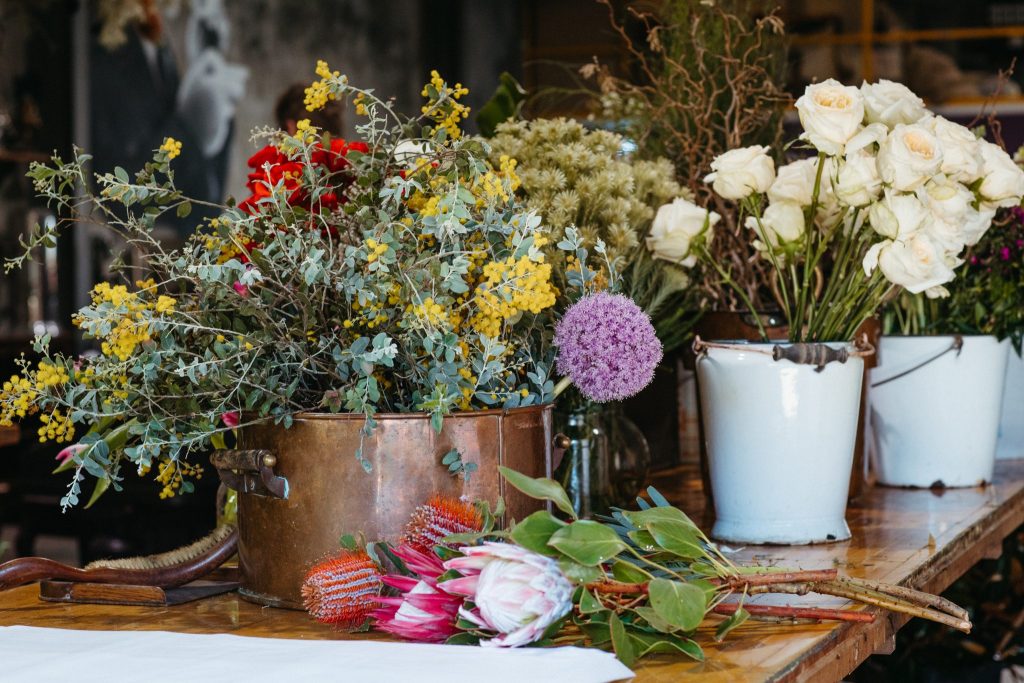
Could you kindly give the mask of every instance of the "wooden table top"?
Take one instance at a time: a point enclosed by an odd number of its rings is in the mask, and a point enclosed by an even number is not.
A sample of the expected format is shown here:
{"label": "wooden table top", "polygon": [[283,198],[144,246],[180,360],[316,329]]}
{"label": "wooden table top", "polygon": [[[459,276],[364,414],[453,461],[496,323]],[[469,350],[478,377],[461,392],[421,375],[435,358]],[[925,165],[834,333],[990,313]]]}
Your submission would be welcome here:
{"label": "wooden table top", "polygon": [[[936,490],[869,489],[847,512],[853,540],[827,545],[797,547],[760,546],[743,549],[733,555],[737,563],[756,563],[805,569],[837,567],[847,575],[900,584],[939,593],[980,559],[999,556],[1002,540],[1024,521],[1024,460],[999,461],[995,483],[987,488]],[[839,681],[872,653],[892,651],[895,631],[907,621],[902,616],[879,614],[874,623],[851,623],[790,626],[749,622],[729,635],[722,644],[713,643],[714,624],[710,619],[696,635],[708,658],[702,663],[669,656],[649,657],[636,664],[637,682],[699,681],[708,683],[744,681]],[[22,625],[82,629],[129,630],[161,630],[287,638],[344,639],[353,637],[312,621],[304,613],[256,606],[230,594],[169,608],[72,605],[39,602],[35,585],[0,593],[0,625]],[[692,469],[682,468],[656,476],[655,486],[706,524],[699,481]],[[757,596],[781,604],[842,605],[844,601],[827,597]],[[356,637],[382,638],[375,634],[360,634]]]}

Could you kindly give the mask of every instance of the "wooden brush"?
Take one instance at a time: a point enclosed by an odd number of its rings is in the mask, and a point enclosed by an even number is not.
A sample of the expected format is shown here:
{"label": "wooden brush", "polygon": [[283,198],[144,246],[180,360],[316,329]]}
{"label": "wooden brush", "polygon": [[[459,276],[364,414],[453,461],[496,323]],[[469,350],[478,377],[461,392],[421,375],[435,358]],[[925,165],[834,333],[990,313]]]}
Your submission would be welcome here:
{"label": "wooden brush", "polygon": [[234,526],[226,525],[217,528],[207,536],[189,545],[173,551],[148,556],[115,560],[103,560],[91,563],[82,569],[63,564],[46,558],[34,557],[19,558],[0,565],[0,591],[41,580],[58,580],[78,582],[156,586],[167,588],[183,585],[208,574],[234,555],[237,547],[237,531]]}

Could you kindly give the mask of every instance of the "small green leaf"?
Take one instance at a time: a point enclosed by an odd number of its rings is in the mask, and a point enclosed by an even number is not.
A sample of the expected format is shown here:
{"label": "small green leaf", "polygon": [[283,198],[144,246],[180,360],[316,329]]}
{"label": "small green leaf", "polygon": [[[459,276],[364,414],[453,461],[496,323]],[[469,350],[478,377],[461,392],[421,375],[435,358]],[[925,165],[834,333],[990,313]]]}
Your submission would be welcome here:
{"label": "small green leaf", "polygon": [[556,531],[549,540],[548,545],[555,548],[568,557],[586,566],[595,566],[615,556],[627,548],[625,544],[614,530],[600,523],[590,520],[578,520]]}
{"label": "small green leaf", "polygon": [[359,543],[352,534],[343,534],[339,540],[339,544],[343,549],[350,550],[354,550],[359,547]]}
{"label": "small green leaf", "polygon": [[479,645],[480,637],[472,633],[466,632],[461,632],[453,635],[446,640],[445,643],[451,645]]}
{"label": "small green leaf", "polygon": [[746,610],[741,607],[735,612],[722,622],[719,625],[716,630],[715,640],[719,642],[723,640],[728,633],[745,622],[750,616]]}
{"label": "small green leaf", "polygon": [[185,218],[189,216],[192,210],[192,206],[190,202],[184,202],[179,204],[176,210],[176,214],[178,218]]}
{"label": "small green leaf", "polygon": [[566,524],[544,509],[531,514],[513,527],[510,533],[511,539],[519,545],[531,551],[546,555],[557,555],[558,551],[547,545],[552,535]]}
{"label": "small green leaf", "polygon": [[95,487],[89,501],[85,504],[85,509],[89,509],[108,489],[111,483],[111,479],[107,478],[98,478]]}
{"label": "small green leaf", "polygon": [[647,551],[653,551],[657,549],[658,545],[651,534],[645,530],[635,530],[627,533],[627,535],[640,549]]}
{"label": "small green leaf", "polygon": [[696,534],[693,527],[687,524],[676,521],[658,521],[647,524],[647,528],[656,543],[665,550],[685,559],[694,559],[703,557],[707,554]]}
{"label": "small green leaf", "polygon": [[623,511],[622,514],[638,528],[645,528],[650,522],[660,522],[669,521],[685,523],[696,528],[692,521],[680,510],[674,507],[652,507],[646,510],[636,511]]}
{"label": "small green leaf", "polygon": [[558,563],[559,567],[563,573],[569,580],[578,585],[582,585],[596,581],[602,578],[603,574],[600,568],[582,565],[567,558],[563,557],[558,559]]}
{"label": "small green leaf", "polygon": [[617,580],[628,583],[644,583],[650,580],[652,576],[632,563],[622,560],[618,560],[611,567],[613,577]]}
{"label": "small green leaf", "polygon": [[620,618],[614,612],[610,614],[609,623],[609,627],[612,644],[616,655],[623,664],[628,667],[632,666],[636,658],[633,643],[627,634],[625,627]]}
{"label": "small green leaf", "polygon": [[533,498],[552,501],[560,510],[576,520],[577,515],[565,491],[560,484],[549,478],[533,478],[506,467],[499,467],[499,471],[509,484],[523,493]]}
{"label": "small green leaf", "polygon": [[579,611],[583,614],[590,614],[598,612],[604,609],[604,607],[596,596],[588,590],[584,589],[581,595],[579,605]]}
{"label": "small green leaf", "polygon": [[645,606],[633,608],[637,615],[644,619],[653,628],[664,633],[670,633],[676,629],[657,614],[652,607]]}
{"label": "small green leaf", "polygon": [[686,631],[691,631],[697,628],[703,619],[706,611],[707,603],[707,597],[704,590],[697,586],[677,581],[658,578],[651,581],[649,585],[650,605],[661,618],[673,626]]}

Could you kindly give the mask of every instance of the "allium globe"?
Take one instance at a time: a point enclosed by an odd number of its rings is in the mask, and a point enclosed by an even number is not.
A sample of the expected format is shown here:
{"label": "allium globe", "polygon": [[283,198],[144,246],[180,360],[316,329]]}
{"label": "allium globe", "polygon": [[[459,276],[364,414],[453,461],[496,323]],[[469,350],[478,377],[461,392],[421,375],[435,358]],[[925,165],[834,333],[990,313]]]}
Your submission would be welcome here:
{"label": "allium globe", "polygon": [[597,293],[582,298],[568,309],[556,327],[554,343],[558,348],[557,370],[562,376],[567,376],[586,397],[597,402],[620,400],[636,394],[652,381],[655,369],[663,356],[661,343],[647,314],[629,298],[618,294]]}

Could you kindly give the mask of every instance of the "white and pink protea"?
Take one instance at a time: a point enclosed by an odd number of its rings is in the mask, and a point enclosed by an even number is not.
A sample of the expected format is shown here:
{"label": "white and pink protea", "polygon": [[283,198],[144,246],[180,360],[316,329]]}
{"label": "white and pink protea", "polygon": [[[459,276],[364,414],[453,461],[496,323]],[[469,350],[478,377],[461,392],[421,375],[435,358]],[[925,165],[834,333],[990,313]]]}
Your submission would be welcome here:
{"label": "white and pink protea", "polygon": [[459,615],[484,630],[498,632],[496,637],[481,641],[481,645],[512,647],[522,646],[539,640],[549,626],[565,616],[571,610],[573,586],[552,559],[511,544],[488,542],[478,546],[460,548],[464,555],[444,562],[445,569],[458,571],[463,576],[439,583],[439,588],[447,592],[468,597],[476,607],[471,610],[461,607]]}

